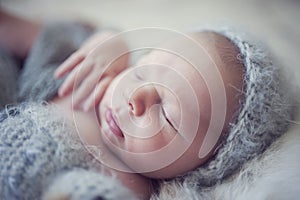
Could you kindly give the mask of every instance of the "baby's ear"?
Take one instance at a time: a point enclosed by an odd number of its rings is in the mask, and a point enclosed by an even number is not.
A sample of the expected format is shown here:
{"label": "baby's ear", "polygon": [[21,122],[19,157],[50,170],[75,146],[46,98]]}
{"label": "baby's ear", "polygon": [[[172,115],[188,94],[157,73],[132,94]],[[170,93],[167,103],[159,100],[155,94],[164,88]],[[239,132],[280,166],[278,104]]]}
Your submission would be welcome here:
{"label": "baby's ear", "polygon": [[42,196],[42,200],[106,200],[104,199],[117,200],[121,199],[128,200],[132,200],[137,199],[134,195],[117,180],[113,177],[107,176],[103,174],[97,172],[80,169],[75,169],[61,174],[55,177],[47,189]]}

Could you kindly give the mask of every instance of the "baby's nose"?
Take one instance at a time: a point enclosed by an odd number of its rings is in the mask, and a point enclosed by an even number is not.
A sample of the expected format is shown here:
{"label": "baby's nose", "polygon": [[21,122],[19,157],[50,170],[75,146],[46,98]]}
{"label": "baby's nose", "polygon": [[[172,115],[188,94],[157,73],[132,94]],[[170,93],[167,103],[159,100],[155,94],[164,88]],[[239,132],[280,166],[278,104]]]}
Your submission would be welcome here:
{"label": "baby's nose", "polygon": [[150,109],[153,105],[160,104],[161,100],[161,99],[156,89],[153,84],[149,84],[141,87],[134,91],[132,95],[130,97],[128,102],[130,111],[136,116],[140,116],[142,115]]}

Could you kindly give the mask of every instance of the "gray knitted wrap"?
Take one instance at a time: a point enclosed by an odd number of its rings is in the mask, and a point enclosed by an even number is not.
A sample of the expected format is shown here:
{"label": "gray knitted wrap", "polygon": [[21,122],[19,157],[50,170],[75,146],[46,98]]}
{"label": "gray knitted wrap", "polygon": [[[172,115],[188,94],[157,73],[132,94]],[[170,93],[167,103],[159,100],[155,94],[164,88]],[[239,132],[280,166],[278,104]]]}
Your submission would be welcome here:
{"label": "gray knitted wrap", "polygon": [[133,195],[113,177],[108,177],[100,172],[98,164],[85,149],[76,133],[74,128],[65,125],[64,120],[59,111],[44,104],[32,103],[27,103],[14,107],[8,107],[0,114],[0,170],[0,200],[28,200],[51,199],[59,199],[67,197],[73,200],[79,200],[83,199],[90,200],[98,198],[101,199],[134,199]]}
{"label": "gray knitted wrap", "polygon": [[17,82],[14,80],[17,80],[17,75],[19,70],[18,67],[18,62],[7,50],[0,47],[0,89],[1,93],[0,104],[0,109],[4,107],[7,102],[11,102],[11,103],[15,102],[15,101],[17,94]]}
{"label": "gray knitted wrap", "polygon": [[240,52],[238,58],[243,62],[244,68],[244,85],[243,90],[244,98],[241,103],[239,113],[235,121],[230,124],[230,128],[226,136],[217,149],[214,157],[204,165],[178,179],[183,180],[183,184],[186,188],[197,189],[208,187],[220,182],[225,178],[232,175],[240,169],[243,164],[261,153],[277,138],[286,132],[293,116],[293,103],[289,91],[278,66],[274,63],[275,61],[268,53],[265,47],[258,43],[252,43],[241,33],[237,33],[231,29],[226,28],[222,29],[212,29],[206,31],[213,31],[225,36],[238,47]]}
{"label": "gray knitted wrap", "polygon": [[18,100],[22,102],[25,101],[33,101],[50,100],[56,95],[59,87],[63,81],[63,79],[58,80],[54,79],[53,74],[55,69],[69,56],[80,47],[81,43],[93,32],[92,28],[83,26],[77,23],[59,23],[48,23],[43,28],[32,48],[24,64],[22,73],[20,75],[18,83],[19,88],[18,95]]}
{"label": "gray knitted wrap", "polygon": [[[58,81],[53,78],[53,71],[73,52],[78,49],[83,40],[87,38],[92,32],[91,28],[75,23],[53,23],[45,25],[31,51],[20,73],[17,66],[9,52],[0,49],[1,54],[0,61],[0,88],[4,87],[0,96],[0,196],[0,200],[49,200],[60,199],[85,200],[108,199],[113,200],[126,199],[130,200],[135,199],[132,193],[115,178],[102,173],[100,164],[94,160],[81,143],[74,128],[66,124],[61,112],[56,108],[47,105],[46,100],[51,100],[56,94],[62,80]],[[23,102],[18,105],[14,105],[17,100]]]}

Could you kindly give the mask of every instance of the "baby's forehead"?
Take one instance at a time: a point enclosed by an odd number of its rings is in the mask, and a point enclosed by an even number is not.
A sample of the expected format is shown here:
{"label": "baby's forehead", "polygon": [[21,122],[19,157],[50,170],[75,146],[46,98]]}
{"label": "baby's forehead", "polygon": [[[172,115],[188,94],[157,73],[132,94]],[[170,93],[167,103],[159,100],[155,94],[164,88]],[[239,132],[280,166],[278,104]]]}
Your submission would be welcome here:
{"label": "baby's forehead", "polygon": [[[239,59],[239,50],[228,38],[221,34],[210,31],[205,31],[201,32],[196,32],[189,35],[191,41],[197,44],[197,48],[180,47],[186,45],[181,43],[175,44],[176,50],[173,46],[169,49],[155,49],[146,53],[137,61],[136,66],[146,65],[150,67],[154,65],[163,65],[171,69],[176,70],[184,76],[193,77],[193,79],[205,79],[206,78],[207,71],[218,71],[223,78],[232,79],[232,80],[241,78],[243,73],[244,68],[242,63]],[[161,76],[168,73],[166,70],[162,70]]]}
{"label": "baby's forehead", "polygon": [[223,35],[219,33],[211,31],[204,31],[198,33],[199,35],[199,40],[217,67],[220,72],[227,76],[233,76],[237,74],[242,75],[244,74],[244,66],[242,61],[240,58],[240,51],[239,49],[230,39]]}
{"label": "baby's forehead", "polygon": [[203,47],[210,55],[215,62],[220,61],[224,64],[232,65],[241,64],[240,60],[238,58],[238,54],[239,56],[240,52],[237,46],[229,39],[225,36],[219,33],[211,31],[205,31],[201,32],[195,33],[198,40]]}
{"label": "baby's forehead", "polygon": [[196,32],[192,33],[187,37],[191,38],[186,41],[188,42],[196,42],[199,47],[197,48],[192,48],[192,44],[183,50],[178,50],[178,47],[186,45],[187,44],[178,44],[178,46],[172,47],[166,47],[162,46],[162,48],[148,49],[144,51],[137,61],[137,63],[145,63],[143,64],[151,63],[155,63],[171,57],[171,56],[175,56],[180,57],[188,62],[190,62],[186,56],[189,52],[187,51],[197,51],[201,57],[204,57],[203,53],[215,62],[219,62],[219,60],[225,63],[231,63],[231,64],[239,62],[238,58],[239,50],[227,37],[219,33],[211,31],[204,31],[200,32]]}

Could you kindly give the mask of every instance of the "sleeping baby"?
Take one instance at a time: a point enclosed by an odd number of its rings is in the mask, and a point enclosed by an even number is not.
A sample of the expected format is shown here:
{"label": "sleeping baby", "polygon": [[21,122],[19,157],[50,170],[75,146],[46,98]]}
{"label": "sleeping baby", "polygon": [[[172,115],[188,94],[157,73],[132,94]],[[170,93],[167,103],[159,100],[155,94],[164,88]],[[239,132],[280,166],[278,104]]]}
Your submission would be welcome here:
{"label": "sleeping baby", "polygon": [[[160,29],[144,29],[120,33],[109,31],[102,31],[92,34],[91,29],[79,24],[67,23],[54,23],[43,27],[31,49],[18,78],[18,105],[7,105],[1,112],[0,120],[1,140],[1,174],[0,199],[155,199],[164,183],[172,181],[200,194],[202,190],[221,182],[238,171],[244,163],[261,154],[272,142],[286,131],[292,116],[292,107],[278,68],[262,46],[249,41],[242,35],[230,29],[205,29],[184,34],[173,31]],[[128,61],[140,45],[130,47],[125,38],[148,38],[144,35],[136,36],[147,32],[160,35],[162,30],[167,33],[166,39],[160,43],[151,46],[142,44],[149,51],[132,64]],[[91,34],[90,38],[82,44],[80,43]]]}

